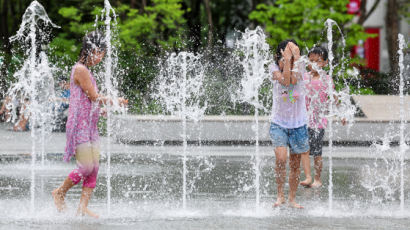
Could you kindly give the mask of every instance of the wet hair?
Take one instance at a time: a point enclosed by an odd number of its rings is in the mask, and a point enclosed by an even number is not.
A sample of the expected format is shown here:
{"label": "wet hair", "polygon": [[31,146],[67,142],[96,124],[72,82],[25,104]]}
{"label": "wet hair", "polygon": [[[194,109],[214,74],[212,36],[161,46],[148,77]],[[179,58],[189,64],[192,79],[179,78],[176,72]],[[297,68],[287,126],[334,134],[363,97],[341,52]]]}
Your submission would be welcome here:
{"label": "wet hair", "polygon": [[286,40],[285,40],[279,43],[276,49],[275,56],[275,61],[276,65],[279,65],[279,60],[282,59],[282,51],[281,53],[282,49],[284,51],[288,43],[291,42],[295,44],[295,45],[299,47],[297,43],[294,39],[288,39]]}
{"label": "wet hair", "polygon": [[327,61],[328,59],[328,52],[326,48],[320,46],[316,46],[314,47],[309,51],[308,56],[308,57],[312,54],[316,54],[320,56],[324,61]]}
{"label": "wet hair", "polygon": [[90,32],[86,35],[84,37],[82,43],[82,49],[81,47],[79,62],[85,64],[88,58],[92,53],[92,52],[96,50],[101,51],[99,52],[105,51],[106,47],[106,43],[105,40],[104,35],[101,31],[97,30]]}

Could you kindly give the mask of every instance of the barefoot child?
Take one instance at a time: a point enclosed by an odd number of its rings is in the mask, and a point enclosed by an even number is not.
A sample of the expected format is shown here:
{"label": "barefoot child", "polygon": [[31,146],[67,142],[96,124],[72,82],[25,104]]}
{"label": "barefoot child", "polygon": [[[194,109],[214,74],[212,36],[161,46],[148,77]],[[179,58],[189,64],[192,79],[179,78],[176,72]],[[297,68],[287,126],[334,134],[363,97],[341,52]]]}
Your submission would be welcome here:
{"label": "barefoot child", "polygon": [[270,134],[276,157],[276,180],[278,193],[275,207],[279,206],[285,203],[284,188],[286,173],[287,151],[288,146],[290,149],[290,154],[289,165],[290,169],[289,180],[289,188],[290,188],[288,200],[290,206],[296,208],[304,208],[295,202],[296,193],[299,183],[301,154],[309,152],[308,133],[306,124],[307,118],[303,81],[301,81],[301,76],[304,66],[298,65],[298,72],[292,71],[300,57],[300,52],[299,48],[294,40],[285,40],[278,44],[275,55],[275,63],[269,67],[272,78],[273,88],[272,120],[270,128]]}
{"label": "barefoot child", "polygon": [[[309,52],[308,56],[310,64],[308,66],[309,72],[304,75],[304,79],[307,92],[306,93],[306,105],[309,117],[308,126],[309,137],[310,153],[314,158],[314,164],[315,174],[313,184],[312,183],[312,179],[310,171],[310,165],[309,154],[302,154],[302,163],[306,178],[306,179],[300,183],[302,186],[318,188],[323,184],[320,178],[323,164],[322,161],[322,155],[323,139],[328,120],[327,121],[326,116],[330,101],[328,97],[329,91],[329,82],[334,89],[334,86],[332,78],[326,74],[326,73],[322,68],[328,64],[328,53],[326,49],[322,47],[315,47]],[[334,96],[336,101],[338,100],[336,96]],[[343,119],[341,123],[345,123]]]}
{"label": "barefoot child", "polygon": [[[98,90],[95,79],[88,68],[96,65],[101,62],[105,54],[106,45],[103,38],[103,34],[98,31],[93,31],[84,37],[79,60],[73,67],[70,79],[70,89],[69,112],[66,128],[66,133],[67,139],[64,160],[68,162],[72,156],[75,156],[78,168],[73,170],[64,181],[62,185],[54,190],[52,193],[53,198],[59,212],[65,209],[64,197],[69,189],[83,180],[83,184],[79,207],[77,213],[79,215],[87,215],[98,219],[98,215],[92,212],[87,208],[89,200],[96,185],[97,176],[99,168],[99,146],[98,141],[99,137],[97,125],[100,113],[99,106],[102,104],[112,103],[111,99],[98,94]],[[121,98],[119,104],[125,104],[128,102]]]}

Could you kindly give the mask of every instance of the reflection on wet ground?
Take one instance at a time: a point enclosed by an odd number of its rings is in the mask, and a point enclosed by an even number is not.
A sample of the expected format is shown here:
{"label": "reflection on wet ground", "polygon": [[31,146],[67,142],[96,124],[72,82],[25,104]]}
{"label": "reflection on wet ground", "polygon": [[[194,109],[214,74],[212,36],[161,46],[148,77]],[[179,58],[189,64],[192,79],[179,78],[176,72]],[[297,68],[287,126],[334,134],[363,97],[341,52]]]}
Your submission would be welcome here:
{"label": "reflection on wet ground", "polygon": [[[187,187],[188,201],[186,210],[181,209],[182,179],[182,164],[180,156],[168,154],[115,154],[112,159],[111,198],[111,214],[106,212],[106,171],[104,159],[101,163],[98,183],[90,207],[101,214],[101,219],[97,221],[86,218],[76,218],[74,214],[80,194],[81,186],[74,187],[67,195],[68,213],[60,214],[55,211],[50,195],[53,188],[57,187],[74,167],[74,163],[66,164],[58,160],[59,154],[49,155],[44,166],[38,165],[35,171],[35,213],[30,212],[30,194],[31,174],[29,157],[3,157],[0,166],[0,207],[8,207],[0,210],[0,225],[10,228],[24,228],[28,226],[42,228],[57,226],[62,229],[107,229],[131,227],[136,228],[162,229],[166,228],[177,229],[235,229],[239,225],[242,229],[301,228],[323,229],[334,228],[350,228],[365,229],[374,226],[399,229],[410,225],[410,211],[406,208],[404,213],[399,213],[399,183],[394,173],[390,173],[390,183],[383,187],[382,179],[386,174],[383,170],[395,170],[394,163],[371,159],[334,159],[334,206],[332,212],[328,208],[328,175],[327,160],[324,161],[323,179],[324,185],[319,189],[310,189],[299,187],[297,198],[299,202],[305,206],[305,210],[295,210],[285,207],[275,210],[271,206],[276,194],[274,178],[274,157],[264,156],[262,162],[261,192],[262,198],[260,208],[255,207],[253,160],[252,156],[224,156],[208,154],[204,156],[189,156],[188,161],[188,183]],[[410,189],[407,185],[405,189],[405,208],[409,206]],[[372,177],[378,177],[372,185]],[[410,184],[406,176],[406,184]]]}

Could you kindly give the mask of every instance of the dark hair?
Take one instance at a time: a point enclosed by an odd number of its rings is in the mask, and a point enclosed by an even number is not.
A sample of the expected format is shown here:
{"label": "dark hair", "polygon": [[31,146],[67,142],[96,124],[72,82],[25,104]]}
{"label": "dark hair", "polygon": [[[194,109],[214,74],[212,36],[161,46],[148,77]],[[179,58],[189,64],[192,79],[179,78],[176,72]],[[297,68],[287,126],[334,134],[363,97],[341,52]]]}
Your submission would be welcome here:
{"label": "dark hair", "polygon": [[328,58],[328,52],[326,48],[320,46],[316,46],[314,47],[309,51],[308,56],[308,58],[311,54],[315,54],[319,55],[325,62]]}
{"label": "dark hair", "polygon": [[279,43],[276,49],[275,56],[275,62],[278,66],[279,65],[279,61],[282,57],[282,50],[284,51],[288,43],[291,42],[295,44],[295,45],[299,47],[297,43],[294,39],[288,39],[286,40],[285,40]]}
{"label": "dark hair", "polygon": [[82,49],[81,47],[79,62],[85,64],[85,63],[92,52],[97,49],[100,51],[105,51],[106,47],[106,43],[105,41],[104,34],[98,30],[96,30],[91,32],[84,36],[82,43]]}

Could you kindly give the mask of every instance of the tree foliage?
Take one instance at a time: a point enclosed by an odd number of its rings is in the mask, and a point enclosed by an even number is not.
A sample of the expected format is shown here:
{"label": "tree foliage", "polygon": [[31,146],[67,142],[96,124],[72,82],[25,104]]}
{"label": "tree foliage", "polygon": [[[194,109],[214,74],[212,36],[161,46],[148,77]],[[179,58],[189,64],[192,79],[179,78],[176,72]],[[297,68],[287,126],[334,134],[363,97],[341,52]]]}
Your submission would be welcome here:
{"label": "tree foliage", "polygon": [[[249,18],[264,26],[267,33],[271,35],[268,41],[270,45],[275,46],[281,41],[289,38],[293,38],[301,45],[309,48],[321,42],[324,42],[326,38],[324,33],[325,29],[325,23],[326,19],[332,19],[337,22],[342,31],[346,36],[346,46],[350,47],[356,44],[358,40],[363,40],[368,36],[364,31],[362,26],[352,22],[353,16],[347,13],[346,5],[350,1],[346,0],[335,1],[329,0],[278,0],[272,5],[263,3],[256,6],[256,10],[250,13]],[[338,40],[337,36],[334,40]]]}
{"label": "tree foliage", "polygon": [[[303,49],[311,47],[315,44],[321,44],[326,42],[324,22],[329,17],[337,22],[345,36],[347,45],[345,52],[349,51],[351,47],[367,37],[361,25],[353,22],[353,16],[346,13],[347,0],[334,1],[330,0],[228,0],[220,1],[188,0],[110,0],[117,16],[117,36],[115,40],[119,46],[119,62],[120,68],[124,69],[123,76],[124,93],[138,101],[142,101],[149,93],[149,87],[158,70],[158,58],[171,51],[189,50],[195,52],[206,50],[210,51],[204,53],[230,53],[230,49],[225,47],[227,40],[232,41],[237,37],[236,29],[242,31],[247,27],[253,28],[257,25],[262,25],[270,36],[268,42],[273,48],[282,40],[289,38],[295,38]],[[68,76],[69,69],[78,58],[81,46],[81,40],[87,31],[94,30],[95,18],[99,16],[104,5],[104,0],[66,0],[62,1],[44,0],[38,0],[45,8],[51,20],[62,28],[54,30],[50,36],[48,53],[52,62],[59,66],[62,71],[60,75]],[[0,75],[11,77],[23,55],[12,51],[12,47],[8,38],[14,35],[20,24],[22,15],[32,0],[0,0],[0,51],[2,59],[0,66]],[[399,11],[401,17],[408,17],[409,4],[403,0],[397,0],[403,4]],[[0,88],[5,89],[9,80],[5,78],[0,78]],[[335,53],[340,55],[340,42],[335,42]],[[334,41],[340,41],[338,33],[334,32]],[[208,42],[211,37],[213,42]]]}
{"label": "tree foliage", "polygon": [[156,50],[157,47],[163,50],[177,49],[183,45],[185,25],[186,21],[183,17],[185,12],[182,9],[181,0],[153,0],[151,5],[144,8],[144,12],[141,13],[138,9],[133,9],[128,5],[123,4],[117,7],[117,11],[120,16],[120,21],[119,26],[120,34],[119,36],[125,47],[139,53],[149,50],[150,51]]}

